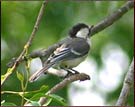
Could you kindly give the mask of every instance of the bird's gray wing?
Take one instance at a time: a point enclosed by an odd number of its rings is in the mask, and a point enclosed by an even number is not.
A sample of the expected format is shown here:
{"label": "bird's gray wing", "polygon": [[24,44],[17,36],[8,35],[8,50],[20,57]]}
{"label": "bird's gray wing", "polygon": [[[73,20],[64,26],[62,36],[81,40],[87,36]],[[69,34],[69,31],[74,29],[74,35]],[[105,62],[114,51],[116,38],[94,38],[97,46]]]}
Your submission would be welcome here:
{"label": "bird's gray wing", "polygon": [[83,39],[74,39],[68,42],[66,42],[63,44],[53,52],[53,53],[44,64],[44,67],[40,70],[35,73],[30,77],[29,81],[33,82],[34,81],[39,77],[40,77],[40,75],[44,73],[51,67],[57,63],[64,60],[69,60],[77,58],[82,56],[88,53],[89,49],[89,44],[87,44],[87,42]]}
{"label": "bird's gray wing", "polygon": [[88,43],[87,43],[85,39],[77,38],[75,39],[73,39],[66,43],[62,45],[57,49],[59,50],[55,50],[53,54],[48,60],[48,62],[55,62],[63,60],[68,60],[80,57],[86,55],[89,51],[90,47]]}

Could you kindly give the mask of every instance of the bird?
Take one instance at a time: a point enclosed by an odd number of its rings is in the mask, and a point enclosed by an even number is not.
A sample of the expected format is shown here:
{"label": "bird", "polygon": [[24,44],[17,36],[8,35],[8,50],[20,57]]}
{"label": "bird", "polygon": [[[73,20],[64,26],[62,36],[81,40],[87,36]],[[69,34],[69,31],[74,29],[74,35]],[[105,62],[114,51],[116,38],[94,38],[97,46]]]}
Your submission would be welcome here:
{"label": "bird", "polygon": [[68,73],[67,75],[71,73],[71,71],[74,71],[76,73],[80,73],[72,68],[77,66],[86,59],[90,50],[91,44],[90,39],[91,33],[93,26],[94,25],[88,26],[87,24],[81,23],[77,23],[79,24],[74,25],[69,31],[67,38],[59,42],[59,46],[52,52],[45,62],[44,61],[43,68],[40,70],[39,70],[36,72],[31,76],[30,75],[29,81],[32,82],[36,81],[42,74],[46,74],[48,69],[52,67],[57,67],[59,69],[63,69],[67,71],[68,71]]}

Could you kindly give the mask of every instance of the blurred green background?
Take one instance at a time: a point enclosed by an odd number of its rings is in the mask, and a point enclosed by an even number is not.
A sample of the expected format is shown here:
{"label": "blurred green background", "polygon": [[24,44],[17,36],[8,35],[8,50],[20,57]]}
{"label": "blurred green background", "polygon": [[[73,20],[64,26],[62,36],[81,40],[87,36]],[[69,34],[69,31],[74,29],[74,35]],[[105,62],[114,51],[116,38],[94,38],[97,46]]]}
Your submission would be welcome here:
{"label": "blurred green background", "polygon": [[[130,63],[134,54],[133,47],[134,42],[133,29],[134,18],[133,15],[133,9],[127,12],[123,17],[111,26],[107,28],[103,31],[95,35],[91,39],[92,45],[90,55],[89,53],[88,63],[93,60],[92,65],[89,65],[90,68],[95,67],[97,68],[92,72],[91,79],[86,86],[90,85],[90,88],[88,88],[87,92],[99,94],[96,96],[100,96],[100,100],[96,99],[98,97],[93,97],[89,94],[86,95],[90,97],[88,99],[84,96],[84,100],[90,100],[87,102],[83,103],[83,99],[79,101],[79,95],[76,99],[77,94],[72,95],[73,90],[81,90],[78,85],[72,84],[57,92],[58,95],[66,99],[69,105],[102,105],[114,105],[119,95],[122,85],[124,77],[128,69]],[[35,37],[29,50],[30,53],[36,49],[45,48],[57,42],[66,36],[69,30],[73,25],[81,22],[85,23],[89,25],[95,25],[108,16],[123,5],[126,1],[113,1],[109,2],[105,1],[87,1],[83,2],[79,1],[78,2],[72,1],[66,2],[58,1],[54,2],[49,2],[45,8],[45,11],[43,16],[38,30]],[[5,74],[7,69],[6,65],[10,60],[10,59],[19,55],[22,50],[24,45],[28,39],[31,33],[41,6],[42,2],[38,1],[6,1],[2,1],[1,19],[2,24],[1,35],[1,74]],[[47,85],[51,88],[61,80],[61,79],[55,76],[50,75],[45,78],[42,78],[41,80],[34,83],[29,83],[28,86],[27,91],[39,89],[43,84]],[[16,76],[15,71],[8,79],[2,87],[2,90],[21,91],[20,83]],[[15,95],[11,94],[3,94],[1,100],[14,103],[20,105],[21,98]],[[111,88],[106,86],[104,83],[105,81],[109,81],[105,75],[111,72],[116,72],[116,67],[119,73],[114,79],[108,83]],[[133,91],[133,87],[128,100],[128,105],[133,106]],[[23,64],[18,67],[18,71],[25,72]],[[54,101],[49,105],[61,105]],[[92,103],[91,99],[95,100],[98,103]],[[116,79],[116,84],[118,85],[113,85],[113,81]],[[108,67],[106,64],[110,64]],[[105,69],[107,66],[109,69]],[[95,89],[95,92],[91,91]],[[80,94],[82,91],[78,91]],[[86,91],[84,88],[83,92]],[[113,90],[110,89],[113,87]],[[113,63],[109,63],[112,61]]]}

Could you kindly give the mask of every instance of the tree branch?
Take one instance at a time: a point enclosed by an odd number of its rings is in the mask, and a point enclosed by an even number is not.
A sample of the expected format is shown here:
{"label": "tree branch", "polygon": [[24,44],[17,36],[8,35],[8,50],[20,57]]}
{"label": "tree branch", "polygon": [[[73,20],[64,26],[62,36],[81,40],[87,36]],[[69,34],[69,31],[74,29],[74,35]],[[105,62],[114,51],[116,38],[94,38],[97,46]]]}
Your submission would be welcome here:
{"label": "tree branch", "polygon": [[134,58],[133,58],[132,62],[126,75],[125,78],[121,92],[116,104],[116,106],[126,106],[126,102],[128,98],[128,96],[130,92],[131,87],[133,86],[134,76]]}
{"label": "tree branch", "polygon": [[29,39],[25,45],[23,50],[17,59],[15,60],[13,65],[12,68],[8,69],[6,73],[2,78],[1,85],[3,85],[3,84],[7,79],[13,72],[22,60],[23,59],[24,59],[25,54],[27,54],[28,49],[31,45],[35,35],[38,29],[39,25],[40,21],[41,23],[41,19],[42,17],[44,12],[45,6],[47,3],[47,1],[43,1],[42,5],[39,12],[37,19],[32,32],[29,38]]}
{"label": "tree branch", "polygon": [[111,25],[118,20],[127,12],[134,7],[134,0],[130,1],[126,1],[128,2],[125,4],[120,8],[109,16],[105,18],[105,19],[100,22],[95,26],[94,27],[92,30],[92,34],[90,35],[93,35],[103,30]]}
{"label": "tree branch", "polygon": [[[134,2],[133,0],[131,1],[127,1],[127,3],[125,4],[120,8],[109,16],[107,17],[92,28],[92,31],[91,36],[92,36],[108,27],[118,20],[127,12],[134,7]],[[44,61],[46,59],[49,54],[59,46],[59,44],[54,44],[54,45],[48,48],[49,49],[44,49],[36,51],[37,52],[32,52],[29,56],[30,58],[34,58],[39,57],[42,59],[42,58],[46,58],[41,61]],[[7,64],[9,66],[7,67],[12,67],[14,63],[14,60],[16,59],[14,59]],[[20,59],[20,61],[22,61],[26,58],[22,58],[24,59]]]}
{"label": "tree branch", "polygon": [[[57,84],[46,93],[45,95],[49,95],[54,93],[66,86],[71,83],[78,80],[82,81],[89,80],[90,80],[90,76],[86,74],[82,73],[78,74],[76,74],[68,77],[64,79],[64,80]],[[44,105],[46,103],[47,99],[46,97],[41,97],[39,101],[37,102],[41,105]],[[30,106],[30,103],[26,103],[25,106]]]}
{"label": "tree branch", "polygon": [[[110,26],[115,22],[121,18],[124,14],[134,7],[134,1],[133,0],[131,1],[127,1],[126,4],[125,4],[120,8],[109,16],[107,17],[92,28],[92,31],[91,36],[92,36],[101,31]],[[30,57],[33,58],[40,57],[41,58],[45,57],[52,52],[52,50],[56,49],[55,48],[59,46],[59,44],[54,44],[54,45],[50,47],[47,49],[45,49],[39,50],[30,54]]]}

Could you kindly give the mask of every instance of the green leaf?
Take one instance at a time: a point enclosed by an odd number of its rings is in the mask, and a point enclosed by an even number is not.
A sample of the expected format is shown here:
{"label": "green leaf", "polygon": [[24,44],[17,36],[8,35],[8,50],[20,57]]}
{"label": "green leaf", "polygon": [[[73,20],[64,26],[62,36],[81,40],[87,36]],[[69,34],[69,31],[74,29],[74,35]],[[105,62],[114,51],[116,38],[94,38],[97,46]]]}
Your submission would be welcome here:
{"label": "green leaf", "polygon": [[49,87],[47,85],[43,85],[40,89],[39,91],[42,92],[46,93],[48,91]]}
{"label": "green leaf", "polygon": [[37,94],[38,93],[42,93],[43,95],[47,92],[49,87],[45,85],[43,85],[40,89],[35,91],[31,91],[23,95],[26,96],[24,97],[30,98]]}
{"label": "green leaf", "polygon": [[30,101],[32,106],[41,106],[38,102],[34,101]]}
{"label": "green leaf", "polygon": [[50,97],[57,102],[63,105],[64,106],[66,106],[67,105],[65,99],[55,94],[52,94],[48,96]]}
{"label": "green leaf", "polygon": [[21,73],[17,72],[17,77],[20,81],[24,81],[24,77]]}
{"label": "green leaf", "polygon": [[5,102],[0,105],[2,106],[17,106],[13,103],[7,102]]}
{"label": "green leaf", "polygon": [[[38,93],[34,95],[29,101],[30,101],[32,106],[42,106],[37,102],[40,98],[46,96],[42,93]],[[52,100],[52,98],[47,98],[47,100],[45,104],[43,105],[45,106],[49,105]]]}
{"label": "green leaf", "polygon": [[32,100],[36,101],[40,99],[40,97],[44,96],[44,93],[39,93],[35,94],[32,98],[29,99]]}

